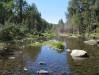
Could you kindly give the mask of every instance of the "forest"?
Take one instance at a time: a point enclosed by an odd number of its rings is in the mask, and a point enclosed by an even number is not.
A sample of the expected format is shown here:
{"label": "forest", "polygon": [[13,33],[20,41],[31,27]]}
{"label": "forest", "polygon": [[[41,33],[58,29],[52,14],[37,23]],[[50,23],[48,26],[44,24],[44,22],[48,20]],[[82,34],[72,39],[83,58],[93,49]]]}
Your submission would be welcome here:
{"label": "forest", "polygon": [[98,35],[99,31],[99,12],[98,14],[99,10],[99,0],[70,0],[69,3],[68,9],[68,13],[66,15],[67,21],[66,25],[67,23],[69,30],[70,28],[70,33],[73,33],[76,34],[74,33],[78,34],[76,33],[80,34],[85,37],[90,38],[99,38],[99,33]]}
{"label": "forest", "polygon": [[48,30],[52,28],[52,24],[50,23],[49,23],[41,17],[41,13],[38,10],[35,4],[34,3],[30,5],[24,0],[1,0],[0,3],[0,38],[1,38],[0,40],[3,41],[11,41],[17,39],[21,39],[32,34],[33,36],[33,34],[37,35],[35,34],[39,35],[37,34],[42,35],[40,34],[46,31],[47,33],[47,31],[49,32]]}

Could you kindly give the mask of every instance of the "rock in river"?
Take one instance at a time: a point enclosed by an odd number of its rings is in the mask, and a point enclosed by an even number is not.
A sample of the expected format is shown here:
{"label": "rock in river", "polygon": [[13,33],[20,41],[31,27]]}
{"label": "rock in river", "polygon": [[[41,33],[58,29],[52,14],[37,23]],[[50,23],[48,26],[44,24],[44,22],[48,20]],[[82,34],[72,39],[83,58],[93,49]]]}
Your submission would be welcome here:
{"label": "rock in river", "polygon": [[29,70],[25,67],[23,68],[25,72],[26,71]]}
{"label": "rock in river", "polygon": [[88,55],[86,51],[82,50],[81,50],[76,49],[72,50],[70,55],[73,57],[88,57]]}
{"label": "rock in river", "polygon": [[71,49],[66,49],[67,52],[71,52]]}
{"label": "rock in river", "polygon": [[91,40],[85,41],[83,42],[89,45],[96,45],[97,43],[97,41],[92,39]]}
{"label": "rock in river", "polygon": [[45,70],[41,70],[36,72],[39,74],[45,74],[49,75],[49,72]]}
{"label": "rock in river", "polygon": [[46,65],[46,63],[42,61],[43,62],[39,62],[40,65]]}

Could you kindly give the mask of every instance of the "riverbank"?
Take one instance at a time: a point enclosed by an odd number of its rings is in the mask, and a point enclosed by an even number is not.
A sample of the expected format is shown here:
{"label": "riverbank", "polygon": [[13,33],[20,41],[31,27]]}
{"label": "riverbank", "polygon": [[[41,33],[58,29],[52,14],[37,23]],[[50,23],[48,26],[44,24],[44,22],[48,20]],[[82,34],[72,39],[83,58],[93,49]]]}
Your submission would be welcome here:
{"label": "riverbank", "polygon": [[99,33],[93,33],[89,34],[87,33],[83,35],[85,36],[83,36],[79,34],[66,33],[59,33],[58,35],[62,37],[73,38],[81,38],[82,37],[86,39],[99,39]]}

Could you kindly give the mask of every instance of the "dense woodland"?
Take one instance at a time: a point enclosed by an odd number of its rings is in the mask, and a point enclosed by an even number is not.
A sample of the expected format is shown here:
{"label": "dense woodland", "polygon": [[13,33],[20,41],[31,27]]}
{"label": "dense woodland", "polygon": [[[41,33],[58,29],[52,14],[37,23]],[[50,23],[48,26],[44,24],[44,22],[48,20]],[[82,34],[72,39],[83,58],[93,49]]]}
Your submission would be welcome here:
{"label": "dense woodland", "polygon": [[68,28],[71,30],[68,32],[73,33],[78,33],[84,36],[89,36],[87,37],[92,36],[99,37],[98,35],[99,31],[99,0],[70,0],[69,2],[68,11],[68,15],[66,12],[67,22]]}
{"label": "dense woodland", "polygon": [[34,3],[30,5],[25,1],[27,0],[0,0],[0,40],[6,41],[10,41],[14,39],[19,39],[24,37],[28,35],[26,34],[40,34],[51,29],[52,25],[52,24],[49,23],[41,17],[41,13],[38,10],[35,4]]}
{"label": "dense woodland", "polygon": [[[8,41],[13,39],[14,38],[23,38],[20,36],[26,36],[27,33],[32,34],[40,34],[44,32],[48,31],[52,29],[52,25],[54,28],[58,28],[62,31],[60,32],[66,31],[66,33],[69,29],[69,32],[74,34],[74,33],[78,34],[77,33],[85,37],[89,37],[91,36],[95,38],[99,37],[98,33],[99,31],[99,0],[70,0],[69,3],[68,9],[68,13],[66,13],[67,22],[65,24],[62,19],[60,19],[58,24],[53,26],[53,24],[49,23],[45,20],[42,18],[41,14],[34,3],[30,5],[25,1],[27,0],[1,0],[0,3],[0,36],[1,40],[8,40]],[[66,27],[68,28],[65,28]]]}

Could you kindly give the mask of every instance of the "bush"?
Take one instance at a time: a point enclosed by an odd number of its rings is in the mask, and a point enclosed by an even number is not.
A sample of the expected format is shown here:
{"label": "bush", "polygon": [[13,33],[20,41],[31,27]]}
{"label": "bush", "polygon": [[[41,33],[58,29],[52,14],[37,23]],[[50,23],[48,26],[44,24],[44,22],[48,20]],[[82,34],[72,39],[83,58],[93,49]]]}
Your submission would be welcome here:
{"label": "bush", "polygon": [[0,32],[0,40],[5,41],[11,41],[15,39],[20,39],[25,36],[24,32],[22,31],[21,31],[20,27],[12,24],[8,25],[3,26]]}

